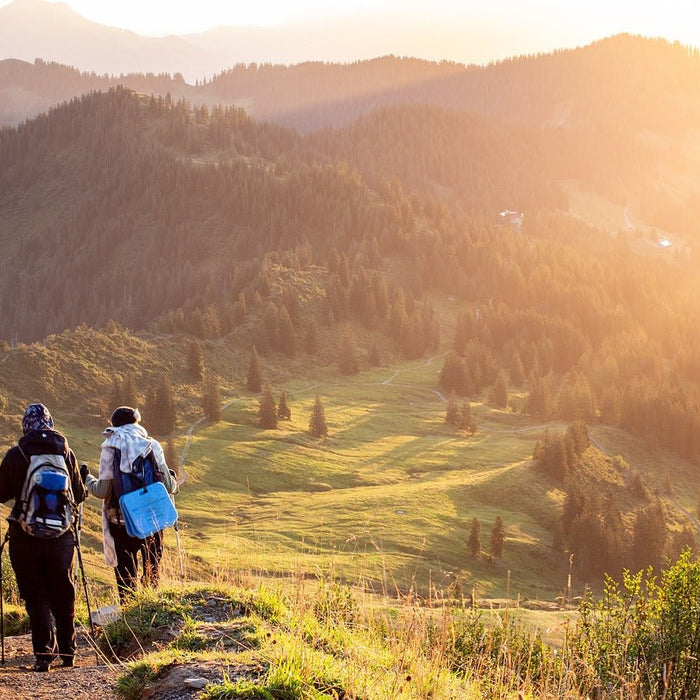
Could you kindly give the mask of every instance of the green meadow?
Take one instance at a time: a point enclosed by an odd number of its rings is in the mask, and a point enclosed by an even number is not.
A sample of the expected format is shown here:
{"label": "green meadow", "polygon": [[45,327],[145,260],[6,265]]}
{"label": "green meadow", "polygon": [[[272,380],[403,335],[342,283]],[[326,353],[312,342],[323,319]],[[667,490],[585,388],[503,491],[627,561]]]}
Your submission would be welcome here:
{"label": "green meadow", "polygon": [[[258,395],[225,396],[221,422],[196,424],[188,440],[185,426],[175,443],[187,478],[177,498],[181,552],[187,580],[234,580],[243,573],[275,577],[332,575],[384,595],[441,595],[456,584],[466,597],[553,600],[566,586],[567,561],[558,561],[551,552],[551,531],[563,494],[532,470],[530,463],[534,442],[543,432],[515,411],[497,411],[477,400],[471,403],[479,427],[473,436],[445,423],[445,399],[437,389],[441,357],[391,368],[379,368],[348,379],[324,368],[306,379],[273,388],[276,397],[285,389],[292,416],[270,431],[258,427]],[[109,573],[100,562],[98,501],[91,499],[86,507],[86,560],[98,569],[97,578],[109,582]],[[489,532],[497,516],[503,519],[507,536],[503,561],[488,561]],[[307,431],[316,394],[323,403],[329,436],[315,439]],[[467,550],[470,523],[475,516],[481,521],[483,557],[472,558]],[[99,436],[82,430],[74,441],[82,460],[81,447],[99,455]],[[172,576],[179,576],[175,532],[169,531],[166,539]]]}

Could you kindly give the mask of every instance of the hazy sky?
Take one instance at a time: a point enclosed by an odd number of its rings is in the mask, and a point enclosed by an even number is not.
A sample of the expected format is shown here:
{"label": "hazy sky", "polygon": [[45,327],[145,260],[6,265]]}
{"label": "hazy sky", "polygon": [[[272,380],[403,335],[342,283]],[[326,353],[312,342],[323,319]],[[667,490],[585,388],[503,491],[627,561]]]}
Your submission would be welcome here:
{"label": "hazy sky", "polygon": [[[81,15],[96,22],[154,36],[197,32],[220,25],[272,25],[290,21],[316,19],[371,13],[378,22],[389,23],[391,17],[430,28],[443,21],[453,35],[463,27],[477,28],[487,34],[481,38],[492,42],[493,55],[512,54],[516,45],[519,52],[542,51],[579,45],[620,32],[662,37],[700,47],[700,0],[504,0],[152,0],[62,0]],[[426,30],[425,46],[416,46],[415,55],[425,55],[439,50]],[[10,0],[0,0],[0,6],[9,4]]]}

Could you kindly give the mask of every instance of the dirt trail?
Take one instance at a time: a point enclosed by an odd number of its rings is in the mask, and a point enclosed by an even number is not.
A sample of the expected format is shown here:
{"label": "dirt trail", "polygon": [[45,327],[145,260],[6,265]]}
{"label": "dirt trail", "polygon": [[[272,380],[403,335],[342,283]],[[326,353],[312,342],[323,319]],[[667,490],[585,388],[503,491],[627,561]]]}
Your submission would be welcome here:
{"label": "dirt trail", "polygon": [[63,698],[74,700],[92,700],[115,697],[116,681],[120,671],[119,667],[98,660],[87,637],[79,632],[76,656],[76,665],[72,668],[63,668],[59,666],[48,673],[37,673],[31,670],[34,662],[30,635],[5,637],[5,666],[0,665],[0,699],[17,700],[21,698],[36,700],[59,700]]}

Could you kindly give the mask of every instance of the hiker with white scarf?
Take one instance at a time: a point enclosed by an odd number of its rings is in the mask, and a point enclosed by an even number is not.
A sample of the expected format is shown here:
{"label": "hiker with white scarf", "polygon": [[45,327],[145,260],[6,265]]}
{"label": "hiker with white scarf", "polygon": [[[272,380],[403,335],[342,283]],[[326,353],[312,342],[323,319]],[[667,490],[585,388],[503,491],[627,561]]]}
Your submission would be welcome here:
{"label": "hiker with white scarf", "polygon": [[127,474],[132,472],[135,460],[152,452],[157,468],[156,479],[163,482],[167,491],[172,494],[177,493],[177,482],[174,472],[168,469],[162,447],[158,441],[151,437],[140,423],[141,417],[138,409],[122,405],[112,413],[111,424],[104,431],[98,479],[89,473],[85,474],[85,484],[89,493],[103,500],[102,516],[104,557],[108,566],[114,567],[119,597],[122,604],[136,588],[138,567],[138,554],[141,554],[143,572],[142,585],[157,587],[159,580],[159,567],[163,549],[162,530],[144,539],[133,538],[127,533],[113,485],[115,468]]}

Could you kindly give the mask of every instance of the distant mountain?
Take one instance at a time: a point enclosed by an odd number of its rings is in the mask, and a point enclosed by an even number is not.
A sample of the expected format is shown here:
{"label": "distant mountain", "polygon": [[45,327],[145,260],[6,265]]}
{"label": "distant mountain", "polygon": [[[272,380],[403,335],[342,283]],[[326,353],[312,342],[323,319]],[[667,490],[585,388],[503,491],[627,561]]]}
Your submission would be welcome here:
{"label": "distant mountain", "polygon": [[[485,36],[499,27],[483,27],[465,20],[446,27],[440,18],[427,16],[420,24],[408,17],[389,17],[370,11],[322,21],[289,22],[278,26],[223,26],[199,33],[159,38],[146,37],[86,20],[63,3],[49,3],[42,0],[15,0],[0,10],[0,59],[11,58],[32,61],[36,58],[70,65],[84,71],[115,75],[134,72],[181,73],[190,84],[240,63],[267,63],[292,64],[311,61],[349,62],[390,54],[405,56],[415,55],[415,46],[422,46],[433,56],[462,62],[487,61],[494,57],[493,43]],[[513,49],[516,54],[528,51],[527,38],[521,37]]]}
{"label": "distant mountain", "polygon": [[[140,93],[184,98],[192,105],[237,105],[258,121],[276,122],[305,134],[319,132],[315,141],[324,141],[321,158],[347,159],[365,171],[392,177],[403,150],[384,151],[396,138],[390,118],[379,116],[384,109],[401,110],[408,106],[436,108],[493,122],[511,130],[523,129],[520,143],[540,143],[537,163],[544,168],[536,181],[569,181],[626,211],[618,226],[630,225],[630,207],[635,221],[696,241],[700,228],[700,186],[695,174],[700,166],[700,139],[696,128],[700,120],[700,54],[676,44],[622,34],[578,49],[538,56],[515,58],[482,68],[391,56],[345,64],[308,62],[296,65],[237,65],[198,85],[190,85],[179,76],[138,73],[115,77],[82,72],[55,63],[8,60],[0,62],[0,120],[13,125],[55,103],[122,84]],[[468,188],[459,168],[466,173],[465,161],[452,167],[449,177],[404,161],[398,169],[412,186],[423,186],[426,181],[448,193],[472,191],[467,201],[481,209],[490,207],[479,187]],[[519,182],[505,208],[515,206],[532,170],[517,148],[510,145],[501,162],[513,162],[507,176]],[[449,117],[454,144],[469,138],[470,120]],[[428,159],[442,158],[443,149],[431,151],[429,131],[422,136],[420,149]],[[413,133],[418,123],[405,121],[405,132]],[[365,121],[353,134],[353,126],[361,118]],[[440,126],[434,125],[437,140],[443,133]],[[452,159],[458,153],[446,147]],[[326,127],[342,131],[325,133]],[[556,195],[544,199],[558,202]]]}
{"label": "distant mountain", "polygon": [[94,91],[106,91],[121,84],[142,93],[162,95],[170,94],[174,98],[187,98],[196,103],[197,96],[192,87],[185,83],[181,76],[174,77],[169,74],[128,74],[117,77],[84,72],[62,64],[37,59],[32,63],[15,59],[0,60],[0,125],[14,125],[38,115],[55,105]]}
{"label": "distant mountain", "polygon": [[[0,61],[0,90],[5,97],[0,105],[0,123],[11,123],[8,104],[13,103],[14,113],[34,117],[37,104],[46,104],[49,99],[65,99],[120,83],[142,92],[182,96],[193,102],[241,106],[256,118],[278,122],[305,132],[329,126],[346,126],[361,115],[383,106],[406,103],[427,104],[476,113],[513,123],[566,128],[607,128],[612,124],[653,134],[679,136],[700,122],[700,53],[677,44],[621,34],[581,48],[542,55],[509,59],[484,67],[388,56],[349,63],[306,62],[289,66],[271,63],[245,64],[231,60],[229,66],[199,85],[191,85],[168,69],[154,71],[138,61],[121,76],[96,75],[94,67],[88,74],[78,61],[63,61],[82,71],[59,70],[55,63],[41,60],[31,68],[16,61]],[[44,5],[43,0],[15,0],[14,4],[0,10],[0,34],[5,31],[1,15],[19,2]],[[13,89],[18,96],[14,102],[6,96]]]}
{"label": "distant mountain", "polygon": [[152,38],[140,36],[130,31],[105,26],[85,19],[63,2],[51,3],[40,0],[16,0],[0,9],[0,45],[3,58],[15,58],[31,62],[36,58],[63,63],[85,71],[112,74],[139,72],[204,74],[203,67],[208,64],[208,71],[220,69],[222,64],[211,59],[204,50],[179,37]]}

